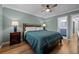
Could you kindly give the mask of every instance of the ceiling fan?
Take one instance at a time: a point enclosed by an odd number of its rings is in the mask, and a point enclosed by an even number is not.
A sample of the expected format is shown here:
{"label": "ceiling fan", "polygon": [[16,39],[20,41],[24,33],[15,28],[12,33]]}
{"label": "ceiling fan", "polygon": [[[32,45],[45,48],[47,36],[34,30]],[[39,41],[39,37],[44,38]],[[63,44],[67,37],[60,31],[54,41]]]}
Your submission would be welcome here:
{"label": "ceiling fan", "polygon": [[52,12],[52,10],[58,5],[56,4],[43,4],[41,5],[43,10],[42,11],[42,12],[46,11],[44,12]]}

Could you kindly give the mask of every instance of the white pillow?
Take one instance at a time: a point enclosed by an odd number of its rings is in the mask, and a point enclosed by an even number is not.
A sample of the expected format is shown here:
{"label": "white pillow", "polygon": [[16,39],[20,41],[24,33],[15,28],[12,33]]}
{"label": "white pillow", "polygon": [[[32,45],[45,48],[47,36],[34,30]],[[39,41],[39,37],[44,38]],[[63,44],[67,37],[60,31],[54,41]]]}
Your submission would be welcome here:
{"label": "white pillow", "polygon": [[25,30],[28,31],[32,31],[36,30],[36,27],[26,27]]}
{"label": "white pillow", "polygon": [[25,32],[30,31],[42,30],[43,30],[43,27],[26,27],[25,30]]}
{"label": "white pillow", "polygon": [[43,27],[37,27],[37,30],[43,30]]}

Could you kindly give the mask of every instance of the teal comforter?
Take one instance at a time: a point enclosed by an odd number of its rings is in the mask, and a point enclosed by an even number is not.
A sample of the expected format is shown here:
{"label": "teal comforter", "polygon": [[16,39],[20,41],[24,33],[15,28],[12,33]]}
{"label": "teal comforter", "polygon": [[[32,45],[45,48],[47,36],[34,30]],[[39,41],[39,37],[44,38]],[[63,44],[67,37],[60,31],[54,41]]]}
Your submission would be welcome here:
{"label": "teal comforter", "polygon": [[51,31],[47,31],[41,30],[39,31],[29,31],[24,34],[25,37],[25,41],[26,39],[31,46],[32,46],[33,50],[37,53],[41,53],[42,54],[43,53],[45,48],[48,47],[53,46],[51,45],[55,44],[56,41],[63,38],[62,37],[58,32]]}

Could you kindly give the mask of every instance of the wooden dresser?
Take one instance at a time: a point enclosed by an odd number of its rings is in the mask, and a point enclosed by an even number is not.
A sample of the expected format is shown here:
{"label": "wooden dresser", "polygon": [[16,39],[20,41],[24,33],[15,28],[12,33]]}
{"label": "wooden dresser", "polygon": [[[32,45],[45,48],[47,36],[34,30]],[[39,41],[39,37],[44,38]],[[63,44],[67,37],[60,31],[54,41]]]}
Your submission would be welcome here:
{"label": "wooden dresser", "polygon": [[17,44],[21,42],[21,32],[12,32],[14,33],[10,33],[10,45]]}

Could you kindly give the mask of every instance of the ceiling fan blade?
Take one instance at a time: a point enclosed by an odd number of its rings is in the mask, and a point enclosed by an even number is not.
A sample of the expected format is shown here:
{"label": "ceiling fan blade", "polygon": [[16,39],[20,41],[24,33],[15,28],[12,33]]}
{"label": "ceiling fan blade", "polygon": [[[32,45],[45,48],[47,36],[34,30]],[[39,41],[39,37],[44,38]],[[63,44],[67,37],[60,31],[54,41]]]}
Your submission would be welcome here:
{"label": "ceiling fan blade", "polygon": [[57,5],[58,4],[54,4],[53,7],[56,7]]}
{"label": "ceiling fan blade", "polygon": [[52,12],[52,10],[49,11]]}
{"label": "ceiling fan blade", "polygon": [[43,12],[47,9],[44,9],[40,12]]}
{"label": "ceiling fan blade", "polygon": [[40,6],[45,7],[46,7],[47,4],[43,4]]}

